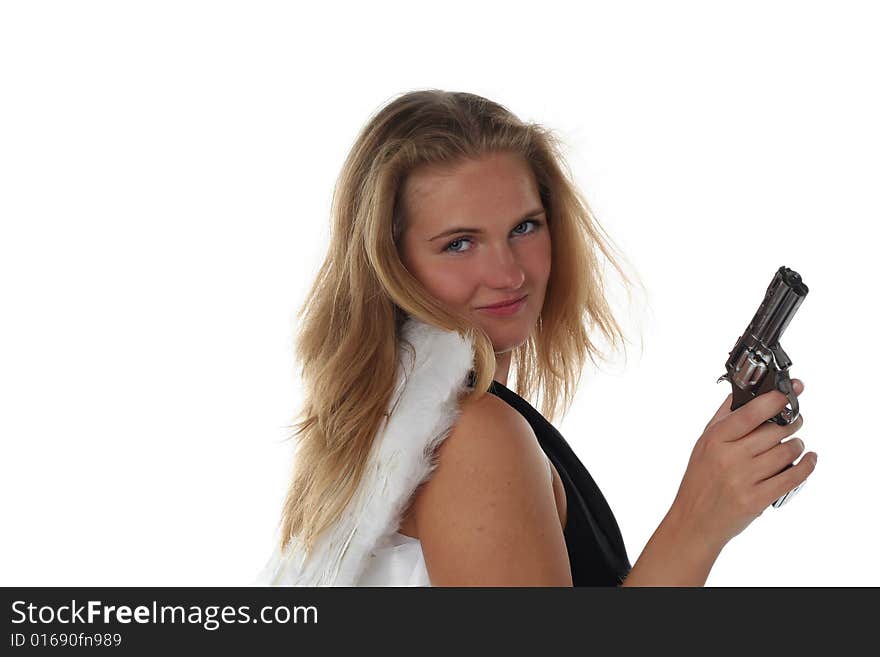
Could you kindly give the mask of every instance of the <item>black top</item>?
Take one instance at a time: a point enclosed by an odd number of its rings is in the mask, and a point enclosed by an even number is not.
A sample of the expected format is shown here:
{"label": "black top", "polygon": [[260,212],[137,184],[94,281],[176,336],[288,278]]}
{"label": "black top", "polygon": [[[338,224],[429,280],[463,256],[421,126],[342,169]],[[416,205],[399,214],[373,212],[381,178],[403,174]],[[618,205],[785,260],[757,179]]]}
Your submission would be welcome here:
{"label": "black top", "polygon": [[556,468],[562,481],[567,499],[567,514],[564,532],[574,586],[618,586],[632,569],[617,522],[603,495],[589,473],[562,436],[538,411],[516,393],[494,380],[489,391],[513,407],[528,421],[535,433],[541,447]]}

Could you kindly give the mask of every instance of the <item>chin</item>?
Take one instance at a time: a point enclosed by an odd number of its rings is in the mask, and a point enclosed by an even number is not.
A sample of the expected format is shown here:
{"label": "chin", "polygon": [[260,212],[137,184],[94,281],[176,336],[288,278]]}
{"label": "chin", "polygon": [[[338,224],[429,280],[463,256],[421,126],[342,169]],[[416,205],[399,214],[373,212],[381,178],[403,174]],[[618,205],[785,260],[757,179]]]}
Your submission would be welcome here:
{"label": "chin", "polygon": [[492,342],[495,353],[500,354],[514,349],[522,345],[527,341],[531,331],[531,326],[524,325],[519,327],[511,327],[506,330],[500,330],[496,327],[483,327]]}

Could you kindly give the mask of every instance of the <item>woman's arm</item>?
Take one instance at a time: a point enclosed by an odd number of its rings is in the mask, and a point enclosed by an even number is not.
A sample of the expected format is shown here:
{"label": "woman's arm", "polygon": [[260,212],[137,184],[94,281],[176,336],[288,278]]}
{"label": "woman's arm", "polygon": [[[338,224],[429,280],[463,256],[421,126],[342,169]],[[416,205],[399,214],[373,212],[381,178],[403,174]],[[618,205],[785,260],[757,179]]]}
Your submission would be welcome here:
{"label": "woman's arm", "polygon": [[572,586],[569,560],[546,460],[535,435],[527,421],[503,401],[488,392],[477,401],[464,404],[456,425],[438,448],[438,467],[431,477],[416,494],[413,505],[414,516],[432,586]]}
{"label": "woman's arm", "polygon": [[672,507],[646,545],[642,553],[621,586],[699,587],[704,586],[710,571],[723,547],[704,539],[697,533],[689,528],[684,518]]}

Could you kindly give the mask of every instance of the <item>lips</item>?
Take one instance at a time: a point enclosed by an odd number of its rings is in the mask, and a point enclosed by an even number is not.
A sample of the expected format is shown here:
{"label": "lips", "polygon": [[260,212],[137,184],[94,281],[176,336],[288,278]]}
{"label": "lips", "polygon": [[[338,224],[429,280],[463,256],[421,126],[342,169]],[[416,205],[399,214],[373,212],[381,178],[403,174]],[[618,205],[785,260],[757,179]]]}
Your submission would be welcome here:
{"label": "lips", "polygon": [[501,308],[505,307],[510,306],[524,299],[528,295],[523,295],[523,296],[511,299],[494,304],[480,307],[481,308]]}

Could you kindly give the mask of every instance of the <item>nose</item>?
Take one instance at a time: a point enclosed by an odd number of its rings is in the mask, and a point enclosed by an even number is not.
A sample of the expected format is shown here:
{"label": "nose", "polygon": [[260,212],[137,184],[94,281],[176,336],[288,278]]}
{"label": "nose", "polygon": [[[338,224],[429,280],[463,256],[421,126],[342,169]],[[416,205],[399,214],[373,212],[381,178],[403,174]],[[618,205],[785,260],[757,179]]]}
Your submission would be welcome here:
{"label": "nose", "polygon": [[488,287],[514,290],[521,287],[525,279],[525,274],[509,244],[492,249],[491,256],[487,261],[484,279]]}

